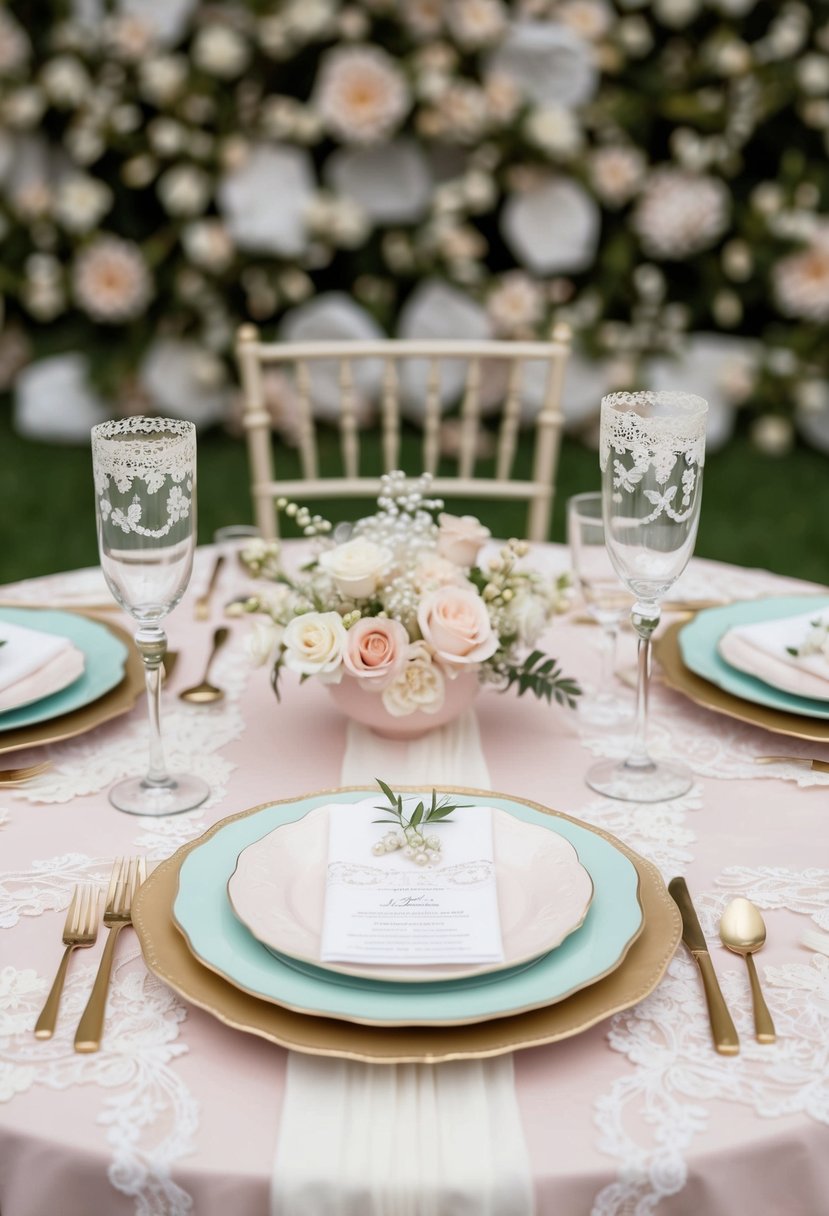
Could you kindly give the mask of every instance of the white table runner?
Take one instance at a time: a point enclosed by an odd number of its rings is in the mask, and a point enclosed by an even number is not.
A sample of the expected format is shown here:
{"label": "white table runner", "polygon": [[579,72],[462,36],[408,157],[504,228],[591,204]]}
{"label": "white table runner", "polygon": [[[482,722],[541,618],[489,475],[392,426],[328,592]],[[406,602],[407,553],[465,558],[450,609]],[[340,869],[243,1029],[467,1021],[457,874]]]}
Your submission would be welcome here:
{"label": "white table runner", "polygon": [[[512,1056],[434,1065],[373,1066],[290,1053],[271,1191],[271,1216],[438,1216],[451,1211],[454,1216],[530,1216],[534,1209],[531,1169],[516,1097]],[[349,723],[341,778],[344,785],[371,783],[378,776],[390,784],[459,784],[483,789],[491,787],[474,710],[411,744],[382,740],[359,724]]]}

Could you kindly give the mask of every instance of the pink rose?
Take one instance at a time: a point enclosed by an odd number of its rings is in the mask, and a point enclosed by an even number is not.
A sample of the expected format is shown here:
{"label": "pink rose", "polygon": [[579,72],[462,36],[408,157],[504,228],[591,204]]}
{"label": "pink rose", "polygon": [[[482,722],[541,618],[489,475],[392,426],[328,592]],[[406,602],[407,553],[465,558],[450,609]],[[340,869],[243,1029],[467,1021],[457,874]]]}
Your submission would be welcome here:
{"label": "pink rose", "polygon": [[352,675],[361,679],[365,691],[380,691],[393,681],[404,664],[409,644],[409,638],[405,627],[397,620],[378,617],[363,617],[348,629],[343,660],[344,667]]}
{"label": "pink rose", "polygon": [[418,622],[423,638],[432,649],[440,662],[452,673],[453,667],[459,670],[469,665],[480,663],[492,656],[498,645],[498,637],[492,627],[485,604],[473,589],[448,586],[439,589],[425,596],[418,609]]}
{"label": "pink rose", "polygon": [[490,532],[475,516],[465,516],[459,517],[442,512],[438,518],[439,529],[437,541],[437,553],[459,566],[470,568],[474,565],[481,547],[491,536]]}

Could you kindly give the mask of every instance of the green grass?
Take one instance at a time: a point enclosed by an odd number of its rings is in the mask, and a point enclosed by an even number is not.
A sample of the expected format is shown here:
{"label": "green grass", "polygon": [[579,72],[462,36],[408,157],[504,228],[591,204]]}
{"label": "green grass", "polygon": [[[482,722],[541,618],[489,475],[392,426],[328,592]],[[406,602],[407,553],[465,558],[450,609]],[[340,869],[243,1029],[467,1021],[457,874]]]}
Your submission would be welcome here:
{"label": "green grass", "polygon": [[[701,526],[696,552],[700,555],[750,566],[760,566],[829,585],[829,457],[801,446],[783,460],[763,456],[739,438],[707,461]],[[12,429],[8,408],[0,408],[0,583],[97,563],[90,449],[41,444],[19,437]],[[199,439],[199,537],[206,542],[222,524],[250,522],[251,516],[245,444],[215,431]],[[570,494],[599,487],[597,455],[577,442],[566,439],[561,452],[552,539],[564,540],[564,504]],[[473,504],[495,534],[506,536],[523,532],[525,513],[521,505],[498,506]],[[417,468],[420,434],[407,432],[403,444],[404,466]],[[320,504],[324,513],[340,518],[365,512],[371,504],[349,504],[350,512],[338,503]],[[336,464],[336,437],[330,432],[322,436],[322,467]],[[297,475],[295,454],[288,453],[282,468],[285,475]],[[529,449],[525,441],[519,453],[519,471],[528,469]],[[368,468],[377,447],[366,443]]]}

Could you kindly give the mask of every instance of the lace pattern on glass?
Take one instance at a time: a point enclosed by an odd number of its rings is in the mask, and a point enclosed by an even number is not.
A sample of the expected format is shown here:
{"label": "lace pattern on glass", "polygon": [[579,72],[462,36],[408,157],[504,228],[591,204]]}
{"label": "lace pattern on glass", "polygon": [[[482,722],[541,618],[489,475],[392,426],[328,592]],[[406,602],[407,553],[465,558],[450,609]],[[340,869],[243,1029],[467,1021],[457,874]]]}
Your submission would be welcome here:
{"label": "lace pattern on glass", "polygon": [[[613,487],[618,492],[632,493],[652,469],[657,483],[664,490],[645,489],[644,496],[654,509],[641,523],[651,523],[664,513],[675,522],[684,522],[692,513],[698,470],[704,466],[707,402],[691,393],[613,393],[602,400],[600,439],[600,465],[603,473],[613,452]],[[661,403],[675,407],[679,412],[667,417],[642,417],[635,410],[636,406],[649,406]],[[667,485],[679,461],[685,462],[680,484]]]}
{"label": "lace pattern on glass", "polygon": [[[192,504],[193,476],[196,457],[196,432],[193,423],[170,419],[138,417],[103,423],[93,428],[92,439],[94,477],[102,519],[110,522],[127,534],[131,533],[154,539],[165,537],[180,520],[188,518]],[[166,493],[166,520],[157,528],[147,528],[142,522],[142,504],[137,494],[126,508],[112,505],[110,495],[112,484],[121,495],[128,494],[136,481],[144,482],[148,494]]]}

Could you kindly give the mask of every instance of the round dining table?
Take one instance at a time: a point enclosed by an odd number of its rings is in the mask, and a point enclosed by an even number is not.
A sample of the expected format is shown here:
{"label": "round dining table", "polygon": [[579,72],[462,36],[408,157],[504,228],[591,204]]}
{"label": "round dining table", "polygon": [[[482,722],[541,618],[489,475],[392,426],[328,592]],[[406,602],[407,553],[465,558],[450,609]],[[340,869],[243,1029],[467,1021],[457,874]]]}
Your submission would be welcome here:
{"label": "round dining table", "polygon": [[[132,928],[119,935],[101,1050],[79,1055],[72,1043],[106,937],[73,955],[55,1035],[39,1041],[32,1032],[61,956],[64,918],[76,883],[107,884],[114,858],[139,855],[152,867],[229,815],[272,801],[382,777],[400,781],[410,744],[365,738],[341,713],[322,685],[284,677],[279,702],[250,642],[253,619],[225,617],[224,606],[247,587],[241,566],[226,561],[207,621],[194,619],[194,600],[206,587],[216,550],[200,548],[189,593],[167,620],[169,643],[177,658],[163,692],[163,737],[170,768],[196,773],[211,786],[208,801],[191,812],[157,820],[118,813],[106,795],[114,781],[144,770],[148,734],[146,701],[75,737],[0,755],[0,768],[49,760],[47,770],[18,786],[0,784],[0,1210],[4,1216],[88,1215],[323,1216],[330,1214],[647,1216],[819,1216],[829,1210],[829,776],[807,761],[829,761],[829,743],[782,736],[695,703],[665,683],[655,663],[651,702],[653,749],[683,760],[695,773],[691,792],[671,801],[643,806],[595,795],[584,777],[595,758],[625,754],[625,730],[593,727],[569,709],[483,688],[460,737],[444,727],[453,756],[422,781],[469,773],[468,784],[539,803],[610,833],[655,865],[664,879],[686,878],[742,1048],[736,1056],[715,1053],[698,969],[681,944],[650,996],[571,1037],[478,1063],[476,1098],[451,1104],[470,1082],[464,1062],[394,1066],[308,1057],[232,1027],[173,992],[145,963]],[[763,911],[768,937],[756,964],[777,1033],[774,1044],[756,1041],[746,962],[719,944],[718,918],[735,895],[750,898]],[[819,591],[813,584],[695,558],[682,581],[684,599],[730,601]],[[37,604],[94,614],[129,631],[95,571],[79,571],[0,588],[2,605]],[[570,674],[588,685],[599,677],[601,638],[576,602],[557,615],[542,642]],[[232,631],[210,672],[225,699],[208,707],[183,703],[176,693],[200,680],[217,625]],[[633,697],[634,636],[623,628],[617,661],[619,695]],[[568,568],[566,549],[551,545],[534,549],[536,561],[553,572]],[[429,1109],[405,1109],[404,1094],[434,1088]]]}

